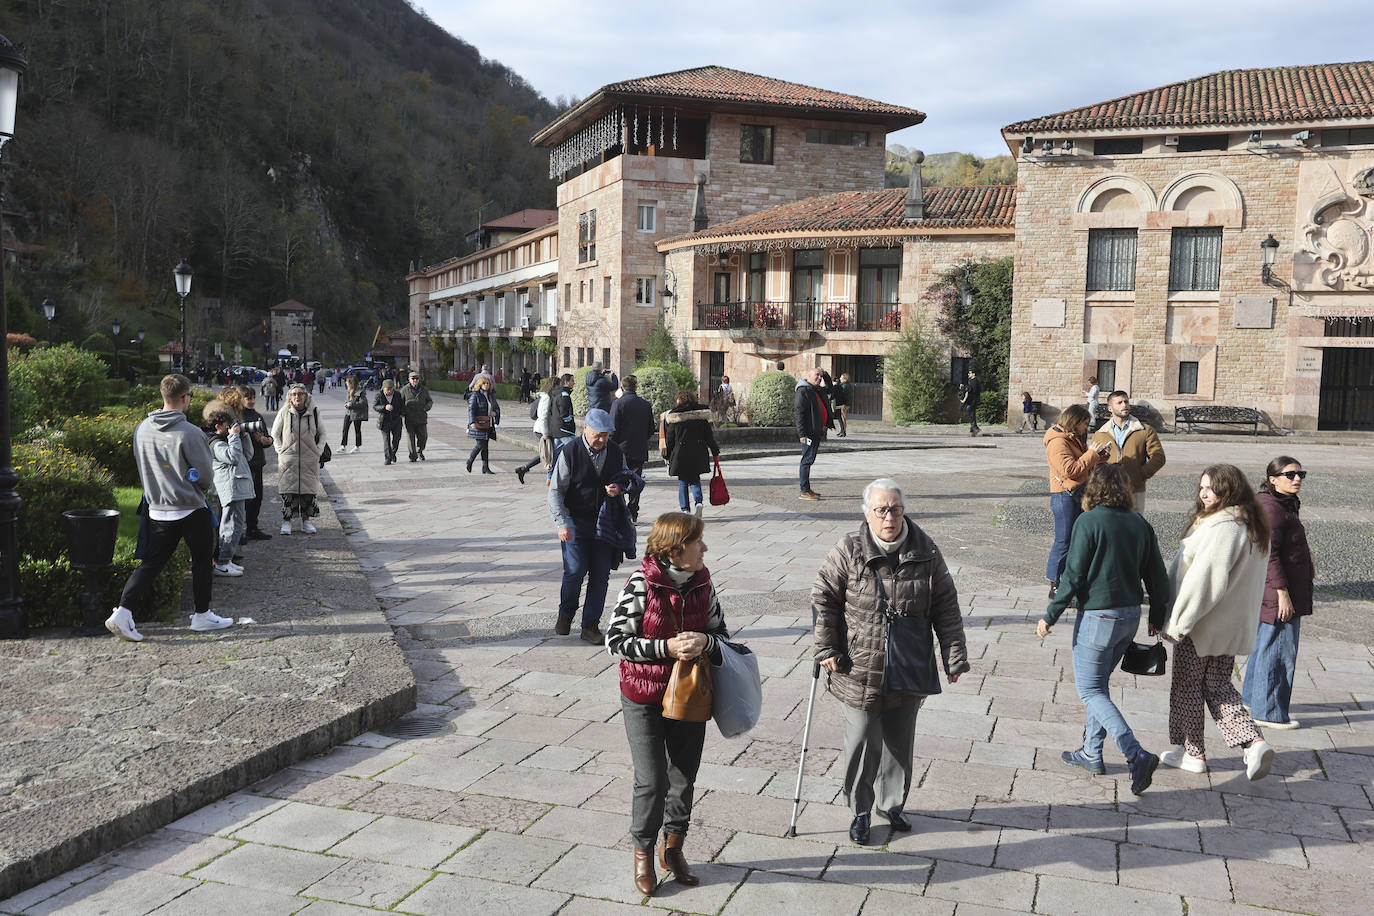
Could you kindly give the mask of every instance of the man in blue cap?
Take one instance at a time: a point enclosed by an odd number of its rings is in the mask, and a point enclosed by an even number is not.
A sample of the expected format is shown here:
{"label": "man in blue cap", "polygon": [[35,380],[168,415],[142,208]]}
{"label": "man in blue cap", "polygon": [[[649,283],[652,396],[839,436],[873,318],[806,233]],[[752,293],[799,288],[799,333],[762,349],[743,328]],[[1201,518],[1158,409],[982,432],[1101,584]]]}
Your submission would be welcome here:
{"label": "man in blue cap", "polygon": [[614,426],[606,410],[593,408],[585,416],[583,434],[561,448],[555,460],[547,501],[549,512],[558,531],[564,568],[555,634],[568,636],[577,609],[584,579],[587,583],[580,638],[590,643],[602,644],[604,637],[598,625],[603,613],[610,570],[615,558],[615,545],[596,538],[596,525],[602,502],[621,495],[622,487],[610,481],[618,474],[627,470],[623,452],[609,439]]}

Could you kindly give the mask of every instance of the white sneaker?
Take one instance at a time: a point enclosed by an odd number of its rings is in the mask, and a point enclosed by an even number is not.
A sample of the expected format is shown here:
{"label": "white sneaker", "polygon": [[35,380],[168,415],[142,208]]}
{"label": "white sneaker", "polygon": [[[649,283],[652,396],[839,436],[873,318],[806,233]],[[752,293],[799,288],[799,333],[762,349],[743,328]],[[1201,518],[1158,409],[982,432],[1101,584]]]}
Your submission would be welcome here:
{"label": "white sneaker", "polygon": [[1243,753],[1243,758],[1246,765],[1246,775],[1249,780],[1256,781],[1265,777],[1270,771],[1274,754],[1273,748],[1262,739],[1254,741]]}
{"label": "white sneaker", "polygon": [[222,629],[232,626],[235,621],[231,618],[223,618],[212,612],[208,612],[192,614],[190,620],[190,630],[200,632]]}
{"label": "white sneaker", "polygon": [[355,453],[359,451],[359,447],[355,444],[355,445],[349,447],[348,452],[350,454]]}
{"label": "white sneaker", "polygon": [[242,568],[230,564],[216,565],[213,568],[214,574],[219,576],[234,577],[242,576],[244,572]]}
{"label": "white sneaker", "polygon": [[1207,772],[1207,762],[1205,757],[1197,756],[1187,752],[1185,747],[1181,745],[1175,747],[1160,754],[1160,760],[1162,764],[1189,772],[1201,774]]}
{"label": "white sneaker", "polygon": [[302,524],[302,531],[307,534],[313,534],[317,532],[316,528],[310,521],[304,521]]}
{"label": "white sneaker", "polygon": [[1269,728],[1279,730],[1291,730],[1300,727],[1300,721],[1292,718],[1285,722],[1274,722],[1256,719],[1253,720],[1255,725],[1265,728]]}
{"label": "white sneaker", "polygon": [[695,517],[699,519],[703,517],[703,504],[697,503],[694,508],[694,513]]}
{"label": "white sneaker", "polygon": [[284,536],[288,536],[292,534],[291,523],[288,521],[283,523],[280,530],[280,534]]}
{"label": "white sneaker", "polygon": [[111,615],[105,622],[106,629],[114,635],[125,640],[135,642],[143,641],[144,637],[136,630],[131,611],[121,606],[114,609]]}

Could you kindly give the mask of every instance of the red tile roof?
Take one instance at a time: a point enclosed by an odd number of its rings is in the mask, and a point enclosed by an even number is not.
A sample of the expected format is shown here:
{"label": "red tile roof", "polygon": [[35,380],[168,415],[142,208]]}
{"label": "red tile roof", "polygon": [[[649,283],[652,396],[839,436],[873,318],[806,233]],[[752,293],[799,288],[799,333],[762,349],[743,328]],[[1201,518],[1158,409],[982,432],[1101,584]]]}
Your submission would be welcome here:
{"label": "red tile roof", "polygon": [[1086,106],[1014,123],[1003,128],[1004,135],[1086,130],[1240,125],[1301,122],[1374,117],[1374,62],[1360,62],[1232,70],[1218,72]]}
{"label": "red tile roof", "polygon": [[724,67],[712,65],[627,80],[603,86],[531,137],[534,145],[552,145],[615,103],[627,101],[707,104],[717,108],[782,109],[796,114],[833,119],[846,114],[856,121],[876,121],[893,130],[920,124],[927,116],[918,110]]}
{"label": "red tile roof", "polygon": [[289,299],[271,307],[270,311],[312,311],[314,310],[294,299]]}
{"label": "red tile roof", "polygon": [[664,246],[690,241],[703,242],[730,236],[796,234],[824,232],[906,229],[916,232],[923,229],[952,228],[1012,228],[1014,219],[1015,187],[1009,185],[929,187],[924,192],[925,218],[910,223],[905,220],[905,187],[872,191],[849,191],[816,196],[766,209],[719,224],[697,233],[685,234],[663,241]]}
{"label": "red tile roof", "polygon": [[557,210],[527,208],[486,222],[482,224],[482,228],[512,228],[529,229],[540,228],[554,222],[558,216]]}

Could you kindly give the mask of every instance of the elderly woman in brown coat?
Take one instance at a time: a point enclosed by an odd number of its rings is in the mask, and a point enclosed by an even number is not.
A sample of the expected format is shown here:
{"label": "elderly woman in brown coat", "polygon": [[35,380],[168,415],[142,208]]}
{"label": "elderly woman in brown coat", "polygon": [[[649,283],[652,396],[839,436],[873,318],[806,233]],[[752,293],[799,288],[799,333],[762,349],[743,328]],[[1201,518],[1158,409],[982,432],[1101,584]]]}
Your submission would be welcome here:
{"label": "elderly woman in brown coat", "polygon": [[871,482],[864,490],[865,525],[844,538],[828,553],[811,592],[815,622],[815,659],[827,672],[827,689],[844,704],[845,734],[844,794],[854,816],[849,837],[858,844],[868,843],[871,812],[875,805],[896,832],[911,829],[902,811],[910,788],[916,715],[925,697],[942,692],[933,645],[938,637],[946,680],[952,684],[970,668],[956,589],[943,557],[931,538],[904,514],[904,496],[895,481],[885,478]]}

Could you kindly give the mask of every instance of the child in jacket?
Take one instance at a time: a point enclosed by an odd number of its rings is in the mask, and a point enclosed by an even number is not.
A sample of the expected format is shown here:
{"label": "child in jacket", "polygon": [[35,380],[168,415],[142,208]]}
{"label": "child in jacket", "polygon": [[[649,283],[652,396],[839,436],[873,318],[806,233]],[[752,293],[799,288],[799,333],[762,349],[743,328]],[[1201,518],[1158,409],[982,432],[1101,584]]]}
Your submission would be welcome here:
{"label": "child in jacket", "polygon": [[244,568],[234,561],[239,541],[246,532],[246,506],[255,493],[249,460],[255,449],[230,407],[222,401],[213,401],[205,407],[205,420],[215,429],[209,440],[213,459],[215,488],[222,507],[219,535],[219,549],[215,570],[216,575],[241,576]]}

